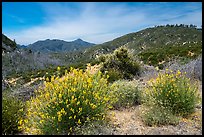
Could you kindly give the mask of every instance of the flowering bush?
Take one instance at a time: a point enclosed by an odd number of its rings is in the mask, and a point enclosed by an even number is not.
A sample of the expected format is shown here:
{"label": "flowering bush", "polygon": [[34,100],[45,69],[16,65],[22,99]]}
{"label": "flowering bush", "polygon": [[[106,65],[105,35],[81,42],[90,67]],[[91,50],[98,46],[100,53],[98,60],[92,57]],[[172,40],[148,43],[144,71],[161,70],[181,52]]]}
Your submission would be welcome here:
{"label": "flowering bush", "polygon": [[65,72],[65,74],[62,78],[56,77],[57,78],[52,77],[50,82],[45,81],[44,86],[39,89],[36,93],[36,97],[27,102],[26,118],[20,121],[21,126],[19,128],[24,130],[25,133],[30,134],[71,134],[75,127],[82,125],[87,121],[96,120],[100,120],[104,119],[106,111],[111,105],[109,90],[110,86],[109,88],[107,81],[107,77],[103,76],[99,70],[96,74],[91,74],[89,70],[84,72],[81,70],[71,68],[69,73]]}
{"label": "flowering bush", "polygon": [[167,69],[165,73],[163,74],[159,74],[155,81],[151,80],[150,81],[151,87],[147,89],[147,98],[154,99],[150,102],[154,101],[157,105],[162,106],[172,111],[173,114],[178,114],[182,116],[185,116],[194,112],[195,106],[197,102],[198,98],[198,90],[195,84],[190,84],[190,79],[186,78],[184,74],[180,74],[182,73],[178,70],[176,74],[173,74],[173,72]]}

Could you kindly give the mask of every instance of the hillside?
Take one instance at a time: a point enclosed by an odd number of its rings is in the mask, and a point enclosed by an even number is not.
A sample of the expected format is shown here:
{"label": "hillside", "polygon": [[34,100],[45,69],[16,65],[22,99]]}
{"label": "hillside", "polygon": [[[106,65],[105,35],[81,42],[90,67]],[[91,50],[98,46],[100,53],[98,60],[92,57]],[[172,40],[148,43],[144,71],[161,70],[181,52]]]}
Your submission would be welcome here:
{"label": "hillside", "polygon": [[52,40],[48,39],[46,40],[38,41],[32,44],[28,45],[28,47],[26,48],[30,49],[35,52],[37,51],[44,52],[44,53],[47,52],[63,52],[72,51],[81,50],[88,47],[95,45],[95,44],[84,41],[80,39],[78,39],[74,41],[69,42],[62,40],[54,39]]}
{"label": "hillside", "polygon": [[161,26],[157,26],[159,27],[148,28],[134,33],[130,33],[118,38],[114,39],[114,40],[97,45],[89,49],[90,51],[93,50],[104,53],[113,51],[115,49],[119,47],[124,45],[131,49],[133,49],[137,51],[137,52],[151,48],[154,48],[164,46],[180,44],[194,42],[202,42],[202,30],[197,29],[195,28],[179,27]]}
{"label": "hillside", "polygon": [[[66,61],[72,62],[89,62],[95,60],[98,55],[110,53],[121,46],[125,46],[133,51],[135,58],[138,58],[146,64],[157,66],[159,62],[166,62],[175,57],[181,57],[193,59],[202,53],[202,29],[190,28],[191,27],[167,26],[157,26],[159,27],[148,28],[134,33],[130,33],[123,36],[110,41],[87,48],[85,51],[77,51],[71,54],[70,53],[58,54],[53,55],[62,59],[66,56]],[[160,55],[157,55],[159,51]],[[168,57],[166,53],[169,53]],[[153,56],[149,58],[149,55]],[[164,58],[164,53],[166,55]]]}
{"label": "hillside", "polygon": [[2,35],[2,53],[3,51],[6,52],[14,51],[17,47],[16,43],[3,34]]}

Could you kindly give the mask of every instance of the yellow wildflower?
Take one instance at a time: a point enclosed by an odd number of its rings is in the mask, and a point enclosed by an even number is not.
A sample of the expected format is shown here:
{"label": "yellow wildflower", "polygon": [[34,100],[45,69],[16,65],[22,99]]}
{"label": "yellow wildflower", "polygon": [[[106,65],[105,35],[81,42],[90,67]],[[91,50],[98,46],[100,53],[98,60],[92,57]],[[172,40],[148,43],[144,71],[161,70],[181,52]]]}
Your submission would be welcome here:
{"label": "yellow wildflower", "polygon": [[45,120],[40,120],[41,125],[44,121]]}
{"label": "yellow wildflower", "polygon": [[91,78],[88,78],[87,82],[90,83],[92,82]]}
{"label": "yellow wildflower", "polygon": [[179,69],[177,72],[177,75],[180,75],[181,73]]}
{"label": "yellow wildflower", "polygon": [[83,91],[83,94],[86,94],[86,91]]}
{"label": "yellow wildflower", "polygon": [[49,82],[49,78],[47,77],[46,76],[46,81]]}
{"label": "yellow wildflower", "polygon": [[61,116],[63,115],[58,115],[58,120],[59,122],[63,119],[62,118]]}
{"label": "yellow wildflower", "polygon": [[72,108],[70,108],[70,112],[71,110],[74,114],[74,109]]}
{"label": "yellow wildflower", "polygon": [[65,112],[64,108],[62,108],[61,111],[62,114],[66,114],[66,110]]}
{"label": "yellow wildflower", "polygon": [[62,98],[62,94],[59,94],[59,98],[61,99]]}
{"label": "yellow wildflower", "polygon": [[72,100],[74,100],[74,96],[72,96]]}
{"label": "yellow wildflower", "polygon": [[18,122],[21,126],[22,125],[23,121],[22,119]]}
{"label": "yellow wildflower", "polygon": [[90,105],[92,109],[95,109],[96,107],[96,105],[92,103]]}
{"label": "yellow wildflower", "polygon": [[81,124],[80,118],[78,121],[78,124]]}
{"label": "yellow wildflower", "polygon": [[23,121],[26,123],[28,123],[28,120],[26,119]]}
{"label": "yellow wildflower", "polygon": [[82,110],[81,106],[79,109],[80,113]]}

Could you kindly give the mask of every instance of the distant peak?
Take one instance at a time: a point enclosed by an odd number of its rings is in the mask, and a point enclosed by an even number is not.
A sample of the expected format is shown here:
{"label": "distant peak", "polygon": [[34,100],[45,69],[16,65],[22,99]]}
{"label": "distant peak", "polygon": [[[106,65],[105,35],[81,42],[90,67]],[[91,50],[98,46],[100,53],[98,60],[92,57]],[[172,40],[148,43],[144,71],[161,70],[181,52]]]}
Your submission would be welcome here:
{"label": "distant peak", "polygon": [[83,40],[79,38],[74,41],[83,41]]}

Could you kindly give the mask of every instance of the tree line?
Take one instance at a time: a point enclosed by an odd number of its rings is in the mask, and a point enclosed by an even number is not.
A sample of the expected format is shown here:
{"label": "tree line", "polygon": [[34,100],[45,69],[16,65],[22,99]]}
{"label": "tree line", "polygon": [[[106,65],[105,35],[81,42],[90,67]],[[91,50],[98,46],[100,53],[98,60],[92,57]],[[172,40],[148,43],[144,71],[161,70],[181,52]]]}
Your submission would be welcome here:
{"label": "tree line", "polygon": [[[157,25],[154,27],[179,27],[192,28],[197,28],[197,26],[192,24],[188,25],[184,24],[173,24],[169,25],[171,24],[167,24],[165,25]],[[201,27],[202,29],[202,24]]]}

